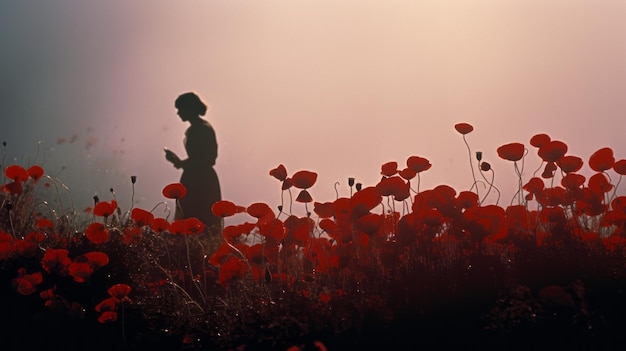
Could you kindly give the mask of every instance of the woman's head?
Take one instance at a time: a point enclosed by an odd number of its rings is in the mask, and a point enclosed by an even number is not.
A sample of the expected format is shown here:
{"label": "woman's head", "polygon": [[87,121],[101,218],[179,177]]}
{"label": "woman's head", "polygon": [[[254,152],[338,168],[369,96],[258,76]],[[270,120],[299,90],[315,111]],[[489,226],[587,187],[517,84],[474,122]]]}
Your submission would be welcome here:
{"label": "woman's head", "polygon": [[200,116],[204,116],[207,110],[207,106],[200,99],[196,94],[192,92],[188,92],[181,95],[176,99],[175,103],[175,107],[180,111],[184,111],[196,115]]}

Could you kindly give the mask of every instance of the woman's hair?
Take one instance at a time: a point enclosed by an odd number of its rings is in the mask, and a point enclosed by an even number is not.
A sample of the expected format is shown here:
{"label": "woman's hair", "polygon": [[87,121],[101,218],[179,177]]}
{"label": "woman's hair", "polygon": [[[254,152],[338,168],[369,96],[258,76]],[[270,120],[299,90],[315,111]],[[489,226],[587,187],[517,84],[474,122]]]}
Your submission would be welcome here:
{"label": "woman's hair", "polygon": [[182,109],[192,111],[200,116],[204,116],[207,110],[207,106],[200,99],[196,94],[192,92],[188,92],[181,95],[176,99],[175,104],[176,109]]}

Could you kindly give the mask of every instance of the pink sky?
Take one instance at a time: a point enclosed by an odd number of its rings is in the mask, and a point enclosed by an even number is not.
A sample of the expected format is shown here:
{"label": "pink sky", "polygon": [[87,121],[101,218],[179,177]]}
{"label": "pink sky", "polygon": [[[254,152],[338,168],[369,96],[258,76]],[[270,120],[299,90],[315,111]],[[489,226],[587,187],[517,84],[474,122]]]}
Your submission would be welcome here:
{"label": "pink sky", "polygon": [[[129,2],[118,0],[97,3],[78,1],[0,5],[2,24],[1,44],[9,51],[2,59],[3,126],[0,136],[9,142],[9,159],[21,163],[33,162],[37,141],[44,141],[39,159],[81,195],[73,194],[78,204],[89,203],[94,193],[107,200],[109,187],[114,187],[119,197],[129,197],[129,175],[138,175],[135,198],[138,206],[149,208],[162,200],[161,187],[178,180],[180,173],[163,160],[163,145],[183,155],[182,136],[187,125],[179,121],[172,103],[178,94],[193,90],[212,106],[208,118],[216,129],[220,152],[216,165],[224,197],[244,206],[260,200],[274,206],[280,203],[280,184],[267,173],[282,162],[290,174],[302,169],[318,172],[318,182],[310,191],[316,201],[332,201],[335,197],[334,183],[340,181],[339,196],[348,195],[347,178],[352,176],[366,185],[374,185],[380,177],[380,164],[392,160],[403,165],[408,155],[427,157],[434,166],[422,176],[422,189],[445,183],[463,191],[472,184],[466,147],[452,126],[460,121],[473,124],[476,130],[467,137],[474,150],[481,150],[496,171],[496,183],[503,191],[503,203],[510,201],[516,180],[512,164],[498,159],[495,148],[508,142],[522,142],[530,148],[525,177],[529,177],[540,162],[528,141],[535,133],[546,133],[569,144],[569,153],[585,159],[599,147],[612,146],[618,159],[626,157],[626,98],[626,1],[450,1],[178,1],[167,4],[148,1]],[[70,138],[76,132],[78,142],[57,144],[57,137]],[[96,143],[87,151],[84,143],[90,138]]]}

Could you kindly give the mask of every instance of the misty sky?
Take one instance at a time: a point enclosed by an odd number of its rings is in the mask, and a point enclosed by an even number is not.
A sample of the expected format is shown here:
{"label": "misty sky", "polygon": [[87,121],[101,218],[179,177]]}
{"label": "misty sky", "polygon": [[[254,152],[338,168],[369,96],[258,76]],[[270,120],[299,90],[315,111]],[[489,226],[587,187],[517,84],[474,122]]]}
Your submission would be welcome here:
{"label": "misty sky", "polygon": [[160,188],[179,179],[181,173],[164,160],[164,145],[183,156],[183,134],[187,126],[177,118],[173,103],[178,94],[193,90],[211,105],[207,118],[216,130],[220,150],[216,167],[221,180],[223,197],[244,206],[261,200],[275,206],[280,203],[280,183],[267,173],[282,162],[290,174],[303,168],[320,173],[311,193],[317,201],[334,201],[336,181],[340,197],[348,195],[347,177],[354,177],[365,185],[373,185],[380,179],[380,164],[395,160],[403,166],[408,155],[427,157],[434,166],[422,176],[422,189],[448,183],[459,191],[469,189],[472,182],[466,146],[453,127],[458,122],[472,123],[476,130],[467,137],[473,150],[481,150],[496,171],[496,183],[503,191],[503,203],[510,201],[516,182],[512,164],[498,159],[495,148],[508,142],[522,142],[530,148],[524,177],[529,177],[540,162],[528,141],[533,134],[546,133],[569,144],[569,153],[586,159],[597,148],[611,146],[617,158],[626,158],[626,1],[537,0],[429,1],[276,1],[211,0],[201,1],[45,1],[25,0],[0,2],[0,139],[7,142],[5,163],[39,164],[70,187],[77,209],[91,204],[93,194],[110,200],[109,188],[113,186],[124,210],[130,206],[130,176],[136,174],[135,203],[149,209],[163,199]]}

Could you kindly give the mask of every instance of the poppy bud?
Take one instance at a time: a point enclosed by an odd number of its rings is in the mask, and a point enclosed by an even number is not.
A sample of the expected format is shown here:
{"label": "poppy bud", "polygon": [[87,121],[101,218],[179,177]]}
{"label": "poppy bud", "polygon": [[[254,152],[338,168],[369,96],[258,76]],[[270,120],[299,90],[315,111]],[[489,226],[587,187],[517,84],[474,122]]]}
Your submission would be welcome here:
{"label": "poppy bud", "polygon": [[278,207],[279,212],[282,212],[283,208],[282,204],[281,206],[280,204]]}
{"label": "poppy bud", "polygon": [[94,203],[97,204],[99,202],[99,198],[96,194],[93,198],[94,199]]}
{"label": "poppy bud", "polygon": [[480,162],[482,159],[482,152],[480,151],[478,151],[474,154],[476,155],[476,159]]}
{"label": "poppy bud", "polygon": [[7,144],[6,141],[3,141],[2,143],[3,147],[6,147]]}
{"label": "poppy bud", "polygon": [[356,190],[359,191],[362,189],[362,184],[360,183],[356,183]]}
{"label": "poppy bud", "polygon": [[131,175],[131,183],[133,184],[137,183],[136,182],[137,177],[133,175],[132,177]]}
{"label": "poppy bud", "polygon": [[348,177],[348,184],[351,188],[353,186],[355,182],[355,178],[350,177],[349,179]]}
{"label": "poppy bud", "polygon": [[114,190],[115,189],[111,188],[108,190],[113,194],[114,194]]}
{"label": "poppy bud", "polygon": [[490,164],[486,162],[482,162],[480,166],[481,170],[486,172],[487,171],[491,170],[491,168]]}

